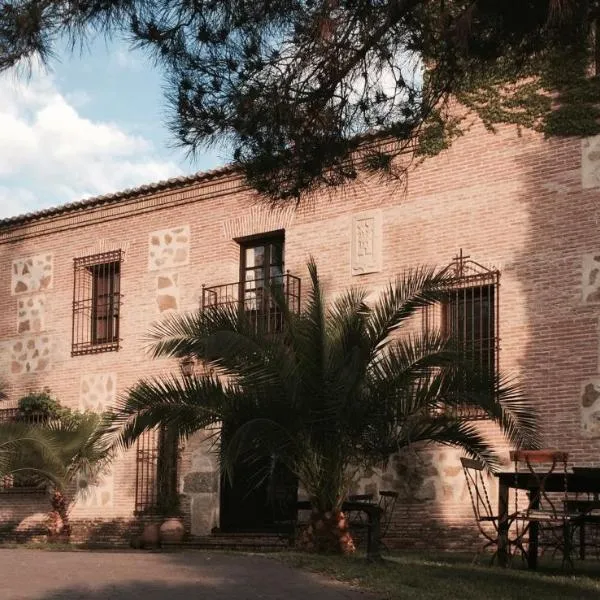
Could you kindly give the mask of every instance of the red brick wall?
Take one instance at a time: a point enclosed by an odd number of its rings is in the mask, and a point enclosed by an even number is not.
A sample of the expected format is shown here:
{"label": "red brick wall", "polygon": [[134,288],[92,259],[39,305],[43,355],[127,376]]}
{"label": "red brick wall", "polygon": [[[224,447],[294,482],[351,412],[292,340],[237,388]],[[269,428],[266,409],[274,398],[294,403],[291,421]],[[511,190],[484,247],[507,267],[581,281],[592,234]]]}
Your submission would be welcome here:
{"label": "red brick wall", "polygon": [[[82,375],[97,373],[115,374],[120,394],[140,377],[169,369],[167,361],[150,361],[144,353],[144,334],[158,317],[156,281],[159,271],[148,271],[149,233],[181,226],[190,226],[189,263],[167,270],[179,276],[180,310],[196,308],[203,286],[237,281],[239,250],[232,238],[285,228],[287,269],[306,280],[306,259],[314,255],[330,297],[354,284],[377,291],[404,268],[422,264],[446,266],[461,248],[474,260],[501,270],[500,305],[501,369],[518,372],[539,409],[545,445],[569,450],[574,463],[599,463],[600,437],[581,434],[580,413],[582,384],[598,376],[597,303],[582,303],[583,255],[598,253],[598,188],[582,188],[582,145],[580,140],[545,140],[534,134],[503,127],[494,136],[475,123],[470,133],[457,140],[450,150],[410,170],[406,186],[367,179],[345,189],[325,194],[297,211],[274,212],[255,203],[256,199],[231,176],[108,205],[40,220],[24,226],[0,230],[0,338],[4,342],[2,365],[14,400],[27,391],[49,386],[65,405],[78,407]],[[122,274],[122,349],[118,352],[71,358],[73,257],[99,249],[99,240],[126,250]],[[11,295],[11,262],[25,256],[53,253],[53,286],[46,291],[46,332],[52,342],[51,365],[43,371],[14,375],[7,346],[20,338],[16,328],[18,296]],[[439,528],[470,526],[470,506],[463,489],[453,493],[451,487],[463,485],[455,470],[457,456],[449,454],[447,466],[437,470],[450,482],[435,481],[432,497],[398,507],[394,533],[399,544],[423,537],[423,522],[439,540]],[[353,277],[351,269],[352,215],[371,210],[382,211],[382,271]],[[114,498],[108,507],[75,509],[74,518],[130,518],[133,510],[134,462],[131,451],[114,466]],[[34,508],[1,496],[0,519],[18,519]]]}

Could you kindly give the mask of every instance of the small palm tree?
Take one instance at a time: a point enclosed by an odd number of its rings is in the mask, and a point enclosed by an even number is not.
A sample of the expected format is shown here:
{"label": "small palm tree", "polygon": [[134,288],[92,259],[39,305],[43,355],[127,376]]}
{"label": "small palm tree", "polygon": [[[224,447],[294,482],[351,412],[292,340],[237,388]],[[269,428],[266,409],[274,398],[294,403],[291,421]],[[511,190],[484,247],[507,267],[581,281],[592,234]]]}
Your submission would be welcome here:
{"label": "small palm tree", "polygon": [[54,535],[66,541],[70,540],[71,530],[69,519],[69,510],[70,502],[77,479],[83,477],[92,482],[112,459],[112,450],[103,437],[102,416],[91,413],[77,413],[63,410],[58,418],[43,423],[12,422],[0,423],[0,478],[11,476],[26,476],[29,481],[48,488],[52,510],[50,514],[51,531]]}
{"label": "small palm tree", "polygon": [[[292,315],[277,290],[270,290],[281,314],[281,333],[267,333],[236,307],[216,307],[185,315],[176,315],[154,326],[151,333],[152,351],[155,357],[192,357],[212,367],[213,374],[184,378],[176,375],[140,381],[123,399],[111,419],[113,432],[117,431],[126,447],[144,432],[161,424],[184,437],[209,426],[222,424],[229,435],[220,441],[223,468],[232,477],[235,464],[256,470],[257,484],[273,472],[276,463],[286,465],[309,495],[313,508],[309,545],[320,551],[346,552],[354,548],[340,508],[349,490],[364,469],[384,463],[403,447],[420,442],[434,442],[458,447],[493,468],[499,463],[493,447],[472,421],[459,417],[458,404],[478,408],[497,423],[514,446],[536,445],[535,413],[516,386],[499,377],[491,381],[461,357],[440,333],[404,333],[419,310],[442,299],[448,275],[425,268],[410,271],[389,286],[373,306],[368,305],[365,291],[351,289],[327,307],[313,260],[308,263],[311,285],[302,314]],[[265,466],[265,457],[273,459]]]}

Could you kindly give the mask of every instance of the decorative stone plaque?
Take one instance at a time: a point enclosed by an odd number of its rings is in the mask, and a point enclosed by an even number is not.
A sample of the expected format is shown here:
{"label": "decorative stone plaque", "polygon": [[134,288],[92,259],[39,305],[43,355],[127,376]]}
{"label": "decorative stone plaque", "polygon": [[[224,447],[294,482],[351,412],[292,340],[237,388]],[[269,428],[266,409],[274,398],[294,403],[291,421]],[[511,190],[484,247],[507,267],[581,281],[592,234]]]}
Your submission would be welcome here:
{"label": "decorative stone plaque", "polygon": [[352,275],[359,275],[381,271],[382,269],[382,220],[381,211],[372,211],[352,216],[351,268]]}

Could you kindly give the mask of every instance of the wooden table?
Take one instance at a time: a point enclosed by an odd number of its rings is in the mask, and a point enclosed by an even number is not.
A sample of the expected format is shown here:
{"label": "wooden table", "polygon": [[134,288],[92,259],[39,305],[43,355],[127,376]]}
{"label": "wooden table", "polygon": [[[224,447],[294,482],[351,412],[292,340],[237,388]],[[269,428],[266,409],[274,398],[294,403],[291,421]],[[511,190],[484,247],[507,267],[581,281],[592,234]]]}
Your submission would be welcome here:
{"label": "wooden table", "polygon": [[[509,488],[525,490],[534,496],[539,493],[539,478],[528,472],[501,472],[496,474],[499,480],[498,515],[499,519],[498,542],[498,558],[500,566],[507,566],[509,557],[509,529],[510,525],[509,518],[510,509],[509,502]],[[565,476],[568,493],[589,493],[600,494],[600,473],[596,476],[577,474],[569,472],[565,474],[561,472],[555,472],[544,477],[544,488],[546,492],[563,492],[565,488]],[[537,522],[532,520],[529,531],[528,566],[532,569],[537,569],[539,527]]]}
{"label": "wooden table", "polygon": [[[367,516],[367,559],[375,561],[381,560],[381,519],[382,509],[378,504],[366,502],[347,501],[343,503],[341,510],[345,513],[356,511],[363,511]],[[296,505],[298,510],[312,510],[312,506],[309,500],[304,501],[298,501]]]}

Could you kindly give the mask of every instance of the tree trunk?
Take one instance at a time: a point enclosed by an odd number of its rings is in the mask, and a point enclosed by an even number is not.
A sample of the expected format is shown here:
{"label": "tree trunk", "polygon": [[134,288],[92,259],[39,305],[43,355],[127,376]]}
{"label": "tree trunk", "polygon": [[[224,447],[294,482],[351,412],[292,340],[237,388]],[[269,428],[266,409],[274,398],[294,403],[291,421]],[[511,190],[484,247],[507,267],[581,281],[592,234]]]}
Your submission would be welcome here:
{"label": "tree trunk", "polygon": [[51,502],[52,510],[50,514],[50,540],[59,541],[69,542],[71,535],[71,526],[69,521],[68,508],[68,502],[62,491],[56,490],[52,493]]}
{"label": "tree trunk", "polygon": [[349,530],[348,522],[343,512],[339,511],[329,511],[325,512],[313,509],[311,516],[309,525],[301,537],[300,542],[301,547],[307,550],[321,553],[338,554],[349,554],[355,552],[355,546]]}

